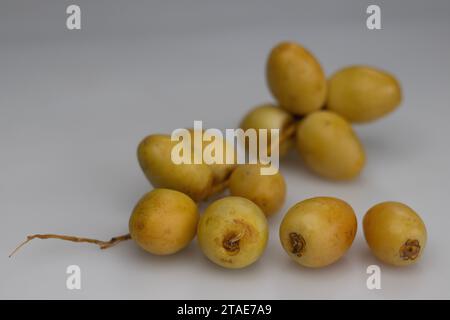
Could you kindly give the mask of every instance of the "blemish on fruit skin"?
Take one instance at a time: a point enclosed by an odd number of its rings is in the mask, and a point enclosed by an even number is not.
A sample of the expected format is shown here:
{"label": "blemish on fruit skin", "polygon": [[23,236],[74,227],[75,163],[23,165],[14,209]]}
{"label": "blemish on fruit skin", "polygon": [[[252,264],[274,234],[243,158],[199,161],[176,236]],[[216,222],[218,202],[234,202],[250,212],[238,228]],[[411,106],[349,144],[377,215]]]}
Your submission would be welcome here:
{"label": "blemish on fruit skin", "polygon": [[300,257],[303,255],[305,249],[306,243],[304,239],[301,235],[294,232],[291,232],[289,235],[290,242],[292,250],[290,252]]}
{"label": "blemish on fruit skin", "polygon": [[257,234],[251,225],[240,219],[233,219],[233,223],[238,226],[234,227],[226,233],[222,241],[222,246],[226,251],[230,255],[235,255],[239,253],[240,249],[240,240],[246,237],[247,241],[251,241]]}
{"label": "blemish on fruit skin", "polygon": [[400,253],[400,257],[404,260],[415,260],[419,255],[421,247],[419,241],[415,239],[414,240],[408,239],[401,247],[399,251]]}
{"label": "blemish on fruit skin", "polygon": [[236,255],[240,250],[240,239],[242,238],[242,234],[237,234],[233,232],[229,232],[224,238],[222,244],[223,248],[226,250],[229,255]]}
{"label": "blemish on fruit skin", "polygon": [[240,229],[242,229],[242,233],[246,235],[246,237],[250,239],[256,236],[256,230],[249,224],[245,221],[241,219],[233,219],[233,223],[239,225]]}

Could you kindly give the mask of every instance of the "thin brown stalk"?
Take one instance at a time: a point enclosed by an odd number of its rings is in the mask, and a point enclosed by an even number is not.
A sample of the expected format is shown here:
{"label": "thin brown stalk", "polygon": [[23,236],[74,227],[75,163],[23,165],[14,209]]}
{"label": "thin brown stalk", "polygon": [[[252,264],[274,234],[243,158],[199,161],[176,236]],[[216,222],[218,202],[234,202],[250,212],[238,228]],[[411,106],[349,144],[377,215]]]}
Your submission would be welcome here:
{"label": "thin brown stalk", "polygon": [[109,241],[104,241],[95,239],[79,237],[74,236],[51,234],[36,234],[32,235],[28,235],[26,240],[19,245],[9,256],[10,257],[14,255],[19,249],[29,242],[34,239],[56,239],[75,242],[82,243],[89,243],[98,245],[102,249],[106,249],[112,247],[120,242],[125,241],[131,239],[130,234],[127,234],[111,238]]}

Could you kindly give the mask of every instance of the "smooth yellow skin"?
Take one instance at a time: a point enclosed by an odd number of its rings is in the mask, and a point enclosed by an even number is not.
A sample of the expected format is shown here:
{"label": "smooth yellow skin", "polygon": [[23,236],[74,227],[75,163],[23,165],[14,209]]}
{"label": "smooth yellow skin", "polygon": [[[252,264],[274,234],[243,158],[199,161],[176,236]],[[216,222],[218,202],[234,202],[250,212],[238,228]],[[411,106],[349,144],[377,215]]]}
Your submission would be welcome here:
{"label": "smooth yellow skin", "polygon": [[229,186],[230,194],[234,196],[239,196],[250,200],[259,206],[268,218],[279,210],[283,206],[286,195],[286,184],[284,178],[280,172],[279,172],[274,175],[260,175],[261,166],[248,164],[239,166],[235,169],[231,176]]}
{"label": "smooth yellow skin", "polygon": [[208,196],[213,184],[214,177],[211,168],[205,164],[174,164],[171,159],[171,154],[172,148],[179,142],[172,142],[169,135],[158,135],[154,134],[147,137],[139,144],[137,154],[139,163],[147,178],[155,188],[165,188],[177,190],[186,194],[196,201],[202,200]]}
{"label": "smooth yellow skin", "polygon": [[327,85],[325,75],[320,64],[314,56],[305,48],[298,44],[291,42],[283,42],[272,49],[267,62],[266,70],[267,82],[270,90],[279,103],[281,107],[294,114],[299,115],[304,115],[320,109],[325,104]]}
{"label": "smooth yellow skin", "polygon": [[243,268],[255,262],[261,256],[265,249],[268,238],[268,226],[266,218],[264,214],[258,206],[249,200],[241,197],[226,197],[216,201],[209,205],[200,219],[197,232],[199,245],[206,257],[213,262],[223,267],[234,269]]}
{"label": "smooth yellow skin", "polygon": [[400,105],[402,98],[401,86],[395,77],[390,73],[368,66],[350,66],[337,72],[329,79],[328,86],[327,108],[341,115],[351,122],[357,122],[361,123],[373,121],[391,112]]}
{"label": "smooth yellow skin", "polygon": [[423,254],[427,240],[427,233],[425,225],[419,215],[412,209],[404,204],[397,202],[384,202],[374,206],[368,211],[364,217],[363,224],[364,234],[367,242],[371,250],[376,257],[385,263],[396,266],[405,266],[413,264],[420,260]]}
{"label": "smooth yellow skin", "polygon": [[[294,119],[290,113],[270,103],[266,103],[258,106],[254,108],[245,116],[240,125],[243,130],[254,129],[267,129],[268,133],[267,138],[269,151],[270,149],[270,129],[279,129],[280,136],[280,140],[285,133],[286,129],[294,124]],[[280,157],[286,155],[293,143],[290,138],[280,141],[279,152]]]}
{"label": "smooth yellow skin", "polygon": [[[317,197],[302,201],[293,206],[286,214],[281,223],[279,233],[281,244],[290,257],[296,262],[303,266],[315,268],[323,267],[331,264],[340,259],[351,246],[355,237],[357,230],[357,222],[355,214],[351,206],[339,199],[330,197]],[[302,245],[296,247],[291,235],[293,234],[302,239]]]}
{"label": "smooth yellow skin", "polygon": [[326,178],[337,180],[346,180],[351,179],[359,175],[365,164],[365,152],[361,143],[348,122],[342,117],[330,111],[318,111],[307,116],[298,124],[296,135],[296,140],[297,148],[306,165],[314,172]]}
{"label": "smooth yellow skin", "polygon": [[187,246],[192,240],[195,237],[199,215],[196,203],[188,196],[178,191],[167,189],[155,189],[142,197],[135,207],[129,221],[129,231],[133,240],[143,249],[153,254],[160,255],[168,255],[176,253]]}

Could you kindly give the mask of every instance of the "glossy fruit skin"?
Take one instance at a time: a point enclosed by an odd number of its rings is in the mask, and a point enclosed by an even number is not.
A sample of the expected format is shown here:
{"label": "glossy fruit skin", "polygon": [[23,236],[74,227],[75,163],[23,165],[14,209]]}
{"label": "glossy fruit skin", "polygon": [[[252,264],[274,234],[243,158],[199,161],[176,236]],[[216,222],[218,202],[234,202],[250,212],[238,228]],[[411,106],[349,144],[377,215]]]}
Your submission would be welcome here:
{"label": "glossy fruit skin", "polygon": [[243,197],[250,200],[259,206],[268,218],[279,210],[283,206],[286,195],[286,184],[284,178],[280,172],[279,172],[274,175],[261,175],[261,165],[254,165],[249,164],[238,166],[231,175],[229,186],[230,191],[230,195]]}
{"label": "glossy fruit skin", "polygon": [[307,116],[297,125],[296,138],[297,149],[308,168],[323,177],[335,180],[346,180],[354,178],[359,175],[365,164],[365,152],[359,139],[348,122],[342,117],[330,111],[318,111]]}
{"label": "glossy fruit skin", "polygon": [[279,233],[281,244],[290,257],[296,262],[305,267],[317,268],[329,265],[340,259],[351,246],[355,237],[357,230],[357,222],[355,214],[350,205],[340,199],[329,197],[317,197],[302,201],[293,206],[286,214],[281,223]]}
{"label": "glossy fruit skin", "polygon": [[305,48],[299,44],[291,42],[283,42],[274,47],[269,55],[266,68],[267,83],[271,92],[282,108],[296,115],[304,115],[317,110],[323,107],[325,102],[327,86],[325,75],[321,66],[317,59]]}
{"label": "glossy fruit skin", "polygon": [[220,199],[209,205],[200,219],[198,226],[198,242],[202,251],[209,260],[223,267],[233,269],[243,268],[248,266],[257,261],[264,251],[268,240],[268,226],[266,218],[264,214],[258,206],[249,200],[241,197],[235,197],[231,196]]}
{"label": "glossy fruit skin", "polygon": [[208,196],[213,184],[214,178],[211,168],[206,164],[174,164],[171,158],[172,147],[179,142],[171,141],[170,135],[161,135],[155,134],[144,138],[138,147],[137,154],[139,163],[144,173],[148,179],[155,188],[166,188],[176,190],[186,194],[196,201],[202,200]]}
{"label": "glossy fruit skin", "polygon": [[400,105],[402,98],[402,92],[401,87],[397,79],[390,73],[368,66],[350,66],[336,72],[329,80],[328,85],[327,109],[331,110],[341,115],[351,122],[362,123],[373,121],[378,119],[393,111]]}
{"label": "glossy fruit skin", "polygon": [[423,254],[427,240],[427,231],[424,223],[418,214],[412,209],[406,205],[398,202],[390,202],[378,203],[368,210],[363,220],[363,226],[365,238],[373,254],[382,261],[388,264],[396,266],[405,266],[413,264],[420,260]]}
{"label": "glossy fruit skin", "polygon": [[155,189],[142,197],[135,207],[129,221],[129,229],[132,239],[142,248],[148,252],[157,255],[168,255],[176,253],[187,246],[195,237],[199,215],[196,203],[188,196],[178,191],[167,189]]}
{"label": "glossy fruit skin", "polygon": [[[291,114],[286,111],[285,110],[270,103],[266,103],[253,108],[250,112],[246,114],[240,125],[243,130],[254,129],[267,129],[268,131],[267,141],[270,147],[270,129],[279,129],[280,139],[288,127],[294,125],[294,119]],[[280,157],[286,155],[292,145],[292,139],[286,139],[285,141],[281,141],[279,148]]]}

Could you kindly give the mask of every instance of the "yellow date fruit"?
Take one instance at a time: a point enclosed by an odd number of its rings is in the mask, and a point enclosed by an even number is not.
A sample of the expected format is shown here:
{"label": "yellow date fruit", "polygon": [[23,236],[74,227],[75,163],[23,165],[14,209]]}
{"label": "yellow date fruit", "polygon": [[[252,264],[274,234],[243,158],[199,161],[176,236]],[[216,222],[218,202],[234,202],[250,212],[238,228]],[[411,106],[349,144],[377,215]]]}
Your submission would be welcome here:
{"label": "yellow date fruit", "polygon": [[317,197],[302,201],[293,206],[286,214],[281,223],[279,234],[281,243],[283,247],[288,254],[294,261],[303,266],[315,268],[323,267],[331,264],[340,259],[351,246],[355,237],[357,230],[357,222],[355,214],[351,206],[339,199],[330,197]]}
{"label": "yellow date fruit", "polygon": [[158,255],[169,255],[177,252],[186,247],[192,240],[195,237],[199,215],[196,203],[188,196],[178,191],[166,189],[155,189],[142,197],[135,207],[129,221],[129,229],[131,237],[138,245],[146,251]]}
{"label": "yellow date fruit", "polygon": [[259,207],[250,200],[240,197],[235,197],[231,196],[220,199],[209,205],[200,219],[197,232],[199,245],[202,251],[209,260],[223,267],[232,269],[243,268],[257,261],[264,251],[268,240],[268,226],[266,218],[264,214]]}
{"label": "yellow date fruit", "polygon": [[297,125],[296,140],[297,148],[301,157],[309,168],[316,173],[326,178],[338,180],[346,180],[356,177],[361,171],[365,164],[365,152],[361,143],[349,123],[342,117],[330,111],[318,111],[307,116]]}
{"label": "yellow date fruit", "polygon": [[270,129],[279,129],[279,138],[280,142],[279,147],[279,155],[281,156],[285,155],[293,144],[293,139],[294,119],[290,113],[272,104],[268,103],[257,106],[254,108],[245,116],[240,125],[243,130],[254,129],[258,130],[261,129],[267,129],[268,132],[267,137],[267,147],[270,151],[271,140],[270,135]]}
{"label": "yellow date fruit", "polygon": [[246,198],[258,205],[263,211],[268,218],[279,210],[283,206],[286,195],[286,184],[283,176],[279,171],[273,175],[261,175],[261,165],[251,164],[237,166],[231,176],[229,186],[230,194],[234,196],[238,196]]}
{"label": "yellow date fruit", "polygon": [[327,109],[331,110],[341,115],[351,122],[357,122],[361,123],[373,121],[388,114],[398,107],[402,99],[402,93],[400,84],[392,74],[369,66],[349,66],[337,72],[329,79],[328,86]]}
{"label": "yellow date fruit", "polygon": [[427,241],[427,232],[424,223],[418,214],[412,209],[406,205],[398,202],[384,202],[371,207],[364,217],[363,224],[364,234],[369,247],[374,255],[382,261],[388,264],[396,266],[407,266],[415,263],[422,257]]}
{"label": "yellow date fruit", "polygon": [[172,148],[179,142],[171,140],[170,135],[161,135],[155,134],[147,137],[139,144],[137,154],[139,163],[144,173],[148,179],[155,188],[165,188],[177,190],[186,194],[196,201],[202,200],[208,196],[213,185],[214,177],[212,170],[207,164],[175,164],[171,158]]}
{"label": "yellow date fruit", "polygon": [[274,47],[270,53],[267,63],[266,70],[267,81],[269,88],[273,95],[279,103],[281,107],[294,114],[299,115],[304,115],[322,108],[326,99],[326,93],[327,87],[326,78],[320,64],[313,54],[299,44],[291,42],[283,42]]}

